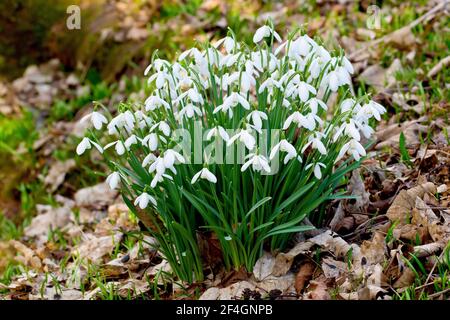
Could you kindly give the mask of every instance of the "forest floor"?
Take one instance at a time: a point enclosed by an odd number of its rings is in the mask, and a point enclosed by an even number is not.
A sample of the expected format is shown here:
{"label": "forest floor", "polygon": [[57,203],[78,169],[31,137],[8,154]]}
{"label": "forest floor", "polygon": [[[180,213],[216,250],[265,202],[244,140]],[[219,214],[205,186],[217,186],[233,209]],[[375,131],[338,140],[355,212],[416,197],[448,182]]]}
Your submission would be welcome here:
{"label": "forest floor", "polygon": [[[96,50],[76,54],[80,62],[76,68],[66,68],[72,61],[55,45],[49,60],[26,66],[18,77],[0,79],[0,299],[353,299],[448,299],[450,295],[450,103],[448,66],[450,62],[449,1],[380,1],[380,10],[369,8],[365,1],[290,1],[270,5],[257,2],[220,1],[208,0],[162,6],[147,4],[141,7],[132,1],[110,1],[107,6],[114,25],[96,25],[96,34],[107,38]],[[85,128],[77,121],[92,108],[92,101],[100,101],[109,108],[121,101],[144,101],[146,93],[143,71],[155,48],[170,58],[193,44],[195,40],[216,39],[224,35],[229,25],[241,39],[250,39],[255,29],[268,18],[272,18],[277,30],[283,31],[304,23],[310,36],[321,35],[328,48],[343,48],[355,67],[353,78],[354,90],[369,91],[374,99],[389,110],[376,129],[375,141],[361,167],[348,178],[348,191],[357,200],[335,200],[327,205],[327,222],[315,230],[293,237],[291,248],[287,252],[267,253],[256,263],[253,273],[239,271],[211,273],[204,282],[189,286],[174,280],[169,266],[152,247],[153,239],[141,232],[139,224],[118,195],[104,184],[100,161],[95,156],[78,158],[74,150]],[[100,53],[109,50],[113,58],[100,60]]]}

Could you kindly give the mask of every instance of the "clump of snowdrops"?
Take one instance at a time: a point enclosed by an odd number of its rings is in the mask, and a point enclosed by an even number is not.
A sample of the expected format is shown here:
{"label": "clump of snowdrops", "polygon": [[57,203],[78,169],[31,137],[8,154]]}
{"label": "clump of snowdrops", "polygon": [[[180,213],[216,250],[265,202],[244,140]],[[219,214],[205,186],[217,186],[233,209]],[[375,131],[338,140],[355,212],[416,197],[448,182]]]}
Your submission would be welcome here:
{"label": "clump of snowdrops", "polygon": [[[264,250],[281,250],[286,247],[292,234],[310,229],[303,221],[307,217],[319,221],[320,209],[327,200],[342,197],[346,191],[342,187],[346,174],[358,166],[366,152],[361,142],[363,135],[367,140],[373,132],[371,125],[385,112],[384,108],[364,95],[355,97],[351,89],[352,65],[342,52],[330,53],[321,45],[300,31],[293,32],[284,43],[270,22],[256,31],[251,45],[237,42],[233,33],[217,42],[183,52],[175,63],[160,59],[155,55],[145,72],[152,94],[141,104],[121,104],[113,117],[99,106],[81,121],[90,120],[97,131],[106,127],[107,135],[98,135],[94,129],[77,146],[78,155],[93,147],[102,153],[111,171],[106,180],[111,188],[120,190],[124,200],[133,212],[144,221],[158,242],[159,250],[169,262],[176,277],[185,282],[202,281],[204,267],[198,234],[208,234],[220,244],[224,266],[228,269],[245,267],[249,272]],[[333,106],[328,102],[334,93]]]}

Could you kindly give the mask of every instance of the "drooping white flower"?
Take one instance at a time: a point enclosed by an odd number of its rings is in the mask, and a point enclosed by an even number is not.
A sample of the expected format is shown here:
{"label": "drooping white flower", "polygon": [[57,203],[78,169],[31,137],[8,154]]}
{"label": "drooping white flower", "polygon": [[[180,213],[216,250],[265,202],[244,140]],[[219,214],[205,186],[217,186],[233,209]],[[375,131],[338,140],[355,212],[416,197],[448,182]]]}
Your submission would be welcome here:
{"label": "drooping white flower", "polygon": [[106,182],[112,190],[116,189],[120,182],[121,181],[119,172],[113,172],[107,177]]}
{"label": "drooping white flower", "polygon": [[316,95],[317,93],[316,89],[308,83],[302,81],[297,85],[298,95],[299,97],[302,102],[304,102],[308,101],[310,94]]}
{"label": "drooping white flower", "polygon": [[148,111],[153,111],[158,108],[162,106],[166,108],[166,109],[170,109],[170,105],[165,101],[159,97],[155,95],[152,95],[147,98],[145,102],[145,110]]}
{"label": "drooping white flower", "polygon": [[165,168],[169,169],[175,174],[176,174],[176,170],[173,165],[177,162],[181,163],[185,163],[185,159],[184,158],[181,154],[172,149],[167,149],[164,153],[163,161]]}
{"label": "drooping white flower", "polygon": [[180,110],[179,115],[181,117],[185,116],[187,118],[192,118],[196,113],[198,116],[202,116],[202,112],[200,108],[195,106],[192,104],[188,104]]}
{"label": "drooping white flower", "polygon": [[279,82],[270,77],[261,84],[259,88],[258,93],[261,94],[267,88],[270,93],[273,92],[273,88],[280,88],[281,86]]}
{"label": "drooping white flower", "polygon": [[82,155],[86,150],[91,149],[92,145],[101,153],[103,153],[103,148],[98,144],[90,139],[86,137],[84,137],[78,145],[76,149],[76,152],[78,155]]}
{"label": "drooping white flower", "polygon": [[147,204],[152,203],[156,208],[157,204],[156,199],[152,196],[145,192],[144,192],[136,198],[134,202],[134,205],[140,205],[138,206],[142,209],[144,209],[149,205]]}
{"label": "drooping white flower", "polygon": [[117,140],[117,141],[112,142],[108,144],[104,147],[105,150],[109,148],[114,145],[115,145],[115,150],[118,155],[122,155],[124,154],[126,149],[127,149],[124,144],[121,140]]}
{"label": "drooping white flower", "polygon": [[308,55],[313,48],[317,45],[314,40],[312,40],[309,36],[305,34],[305,35],[301,36],[295,40],[296,41],[291,42],[288,54],[291,57],[299,56],[303,56],[304,57]]}
{"label": "drooping white flower", "polygon": [[324,82],[326,86],[327,84],[332,92],[336,92],[338,90],[340,83],[339,79],[339,75],[337,71],[335,70],[333,70],[324,78]]}
{"label": "drooping white flower", "polygon": [[308,164],[305,168],[305,170],[307,170],[313,166],[314,166],[314,170],[313,171],[316,178],[320,180],[322,178],[321,167],[326,168],[325,164],[318,162],[316,163],[312,163]]}
{"label": "drooping white flower", "polygon": [[242,96],[238,93],[234,92],[229,95],[229,96],[225,98],[223,104],[220,105],[213,110],[214,114],[219,112],[220,111],[224,112],[224,113],[228,112],[230,119],[233,115],[233,113],[232,108],[236,107],[239,103],[244,108],[248,110],[250,109],[250,105],[248,101]]}
{"label": "drooping white flower", "polygon": [[124,144],[127,150],[130,150],[131,146],[131,145],[136,144],[139,142],[137,141],[141,139],[136,136],[137,135],[132,134],[131,136],[126,139]]}
{"label": "drooping white flower", "polygon": [[164,177],[165,178],[169,180],[173,181],[173,179],[170,175],[166,174],[160,174],[156,173],[150,184],[151,188],[155,188],[155,186],[159,183],[164,181]]}
{"label": "drooping white flower", "polygon": [[302,149],[301,151],[303,154],[310,145],[313,149],[317,149],[322,155],[325,155],[327,152],[326,148],[322,141],[321,142],[321,137],[318,133],[314,136],[312,135],[308,137],[308,141]]}
{"label": "drooping white flower", "polygon": [[180,95],[175,101],[175,103],[178,103],[187,96],[193,103],[198,103],[202,104],[203,103],[203,99],[201,95],[196,88],[192,88],[188,90]]}
{"label": "drooping white flower", "polygon": [[217,179],[215,175],[207,168],[204,168],[202,169],[194,175],[191,181],[191,184],[194,184],[199,178],[207,180],[213,183],[217,183]]}
{"label": "drooping white flower", "polygon": [[343,145],[336,159],[336,162],[343,158],[343,157],[346,153],[353,156],[356,161],[359,161],[361,157],[366,155],[366,152],[364,148],[357,140],[353,139]]}
{"label": "drooping white flower", "polygon": [[270,36],[273,35],[275,39],[279,42],[283,41],[281,39],[281,38],[277,32],[270,27],[266,25],[261,27],[255,32],[253,39],[253,42],[256,43],[260,42],[262,39]]}
{"label": "drooping white flower", "polygon": [[250,121],[251,120],[253,124],[255,129],[259,132],[261,131],[262,127],[262,120],[267,120],[268,118],[267,114],[261,111],[255,110],[246,115],[248,116],[246,117],[247,121]]}
{"label": "drooping white flower", "polygon": [[335,134],[333,138],[333,141],[337,141],[342,134],[344,134],[358,141],[360,140],[360,135],[359,131],[356,126],[355,121],[354,119],[349,119],[349,120],[343,123],[339,128]]}
{"label": "drooping white flower", "polygon": [[306,102],[306,105],[310,108],[312,113],[315,114],[317,114],[318,108],[319,105],[322,109],[327,110],[328,108],[326,104],[321,100],[315,97],[310,99]]}
{"label": "drooping white flower", "polygon": [[285,164],[295,157],[297,157],[297,152],[294,146],[291,144],[285,139],[283,139],[277,144],[273,147],[269,156],[269,159],[272,160],[278,152],[279,151],[286,152],[287,154],[284,160],[284,164]]}
{"label": "drooping white flower", "polygon": [[150,133],[142,139],[142,143],[145,145],[149,145],[148,146],[151,151],[155,151],[157,149],[158,145],[158,135],[155,133]]}
{"label": "drooping white flower", "polygon": [[256,141],[252,134],[247,130],[242,129],[235,135],[230,138],[227,143],[227,146],[230,146],[238,139],[245,145],[247,149],[251,150],[255,147]]}
{"label": "drooping white flower", "polygon": [[378,121],[382,120],[381,119],[381,115],[385,113],[386,109],[378,103],[372,100],[362,106],[361,109],[357,112],[356,117],[362,119],[367,120],[373,117]]}
{"label": "drooping white flower", "polygon": [[217,41],[214,45],[215,48],[217,48],[221,45],[223,44],[223,46],[228,54],[232,53],[235,48],[239,50],[240,46],[234,39],[235,38],[229,37],[227,36]]}
{"label": "drooping white flower", "polygon": [[318,116],[311,113],[306,116],[302,115],[300,112],[296,111],[288,117],[285,121],[283,126],[283,130],[285,130],[290,127],[291,123],[296,123],[299,128],[302,127],[306,128],[311,131],[315,129],[317,120],[320,124],[321,119]]}
{"label": "drooping white flower", "polygon": [[220,126],[219,126],[212,128],[208,133],[206,137],[206,138],[209,142],[213,136],[220,136],[223,140],[227,142],[230,139],[228,134],[224,128]]}
{"label": "drooping white flower", "polygon": [[144,168],[149,164],[154,162],[158,159],[157,158],[153,153],[151,153],[147,155],[144,159],[142,163],[142,165]]}
{"label": "drooping white flower", "polygon": [[150,129],[150,131],[152,131],[156,129],[157,127],[165,136],[169,136],[171,132],[170,126],[164,121],[161,121],[153,125]]}
{"label": "drooping white flower", "polygon": [[100,113],[95,111],[93,111],[93,112],[83,117],[80,121],[82,123],[88,120],[89,119],[93,125],[95,129],[100,130],[104,124],[108,123],[108,121],[106,117]]}
{"label": "drooping white flower", "polygon": [[244,158],[248,158],[247,162],[245,162],[241,168],[241,171],[244,172],[251,164],[254,171],[260,171],[264,170],[265,172],[270,173],[271,172],[270,167],[268,163],[268,161],[263,155],[259,155],[254,153],[251,153]]}

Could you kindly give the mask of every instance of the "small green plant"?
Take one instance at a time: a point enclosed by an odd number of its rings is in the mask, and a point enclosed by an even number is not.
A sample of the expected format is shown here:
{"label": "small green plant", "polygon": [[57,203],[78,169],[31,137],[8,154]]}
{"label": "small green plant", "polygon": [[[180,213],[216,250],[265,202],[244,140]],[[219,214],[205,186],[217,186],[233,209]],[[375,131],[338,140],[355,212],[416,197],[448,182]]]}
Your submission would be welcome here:
{"label": "small green plant", "polygon": [[[100,111],[104,107],[97,103],[93,113],[84,117],[82,121],[90,120],[97,131],[106,125],[109,136],[100,136],[92,129],[76,148],[79,155],[94,147],[101,153],[112,172],[106,179],[111,188],[120,188],[124,200],[132,212],[145,223],[178,278],[189,283],[203,280],[203,268],[198,234],[215,234],[220,244],[225,268],[238,270],[244,267],[250,272],[265,248],[274,251],[286,248],[292,233],[308,230],[313,227],[302,224],[303,219],[316,211],[328,200],[342,197],[346,191],[334,192],[341,187],[346,174],[357,167],[366,153],[360,142],[362,134],[368,139],[373,132],[370,119],[380,120],[385,109],[366,95],[353,96],[349,89],[353,68],[342,51],[330,52],[304,33],[295,39],[298,29],[275,50],[274,42],[282,39],[270,23],[257,30],[253,38],[254,46],[237,42],[233,32],[215,44],[204,44],[202,50],[192,48],[181,54],[175,64],[154,56],[144,75],[154,72],[148,78],[151,94],[144,103],[119,104],[118,115],[105,117]],[[327,105],[331,93],[337,93],[337,105]]]}
{"label": "small green plant", "polygon": [[410,167],[412,167],[412,164],[410,156],[408,151],[406,147],[406,139],[403,133],[403,132],[400,133],[399,142],[399,148],[401,156],[401,160],[405,163]]}

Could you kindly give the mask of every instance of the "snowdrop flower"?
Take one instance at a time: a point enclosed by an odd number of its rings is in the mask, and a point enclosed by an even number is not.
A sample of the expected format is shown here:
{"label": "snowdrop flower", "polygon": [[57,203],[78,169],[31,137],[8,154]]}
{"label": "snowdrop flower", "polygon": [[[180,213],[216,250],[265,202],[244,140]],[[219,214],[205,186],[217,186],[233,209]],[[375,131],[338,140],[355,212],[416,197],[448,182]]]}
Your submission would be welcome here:
{"label": "snowdrop flower", "polygon": [[82,155],[87,149],[91,149],[92,145],[101,153],[103,153],[103,148],[98,144],[90,139],[86,137],[84,137],[78,145],[76,149],[76,153],[79,155]]}
{"label": "snowdrop flower", "polygon": [[264,156],[255,154],[256,153],[252,153],[248,155],[245,157],[249,159],[245,162],[241,168],[241,171],[244,172],[251,164],[254,171],[260,171],[264,170],[265,172],[270,173],[270,167],[268,163],[268,161]]}
{"label": "snowdrop flower", "polygon": [[215,48],[217,48],[223,44],[223,46],[228,54],[232,53],[235,48],[238,49],[240,48],[239,44],[231,37],[229,37],[227,36],[217,41],[214,45]]}
{"label": "snowdrop flower", "polygon": [[332,71],[324,78],[323,83],[329,87],[332,92],[336,92],[338,90],[340,83],[339,79],[339,75],[337,71],[335,70],[333,71]]}
{"label": "snowdrop flower", "polygon": [[164,153],[163,161],[165,168],[169,169],[175,174],[176,174],[176,170],[174,167],[175,162],[177,161],[180,163],[185,163],[185,159],[184,158],[181,154],[177,152],[172,149],[167,149]]}
{"label": "snowdrop flower", "polygon": [[127,150],[130,150],[131,145],[136,144],[139,142],[137,141],[141,139],[137,137],[133,134],[131,136],[126,139],[124,144]]}
{"label": "snowdrop flower", "polygon": [[151,131],[155,130],[157,128],[166,136],[168,137],[170,135],[171,131],[170,126],[164,121],[160,121],[151,127],[150,130]]}
{"label": "snowdrop flower", "polygon": [[354,69],[351,63],[346,56],[343,56],[342,61],[342,66],[346,69],[349,74],[353,74],[354,73]]}
{"label": "snowdrop flower", "polygon": [[155,188],[157,184],[164,181],[164,177],[165,178],[169,180],[173,181],[173,178],[170,176],[166,174],[159,174],[157,173],[152,180],[150,184],[151,188]]}
{"label": "snowdrop flower", "polygon": [[105,146],[105,150],[109,148],[114,145],[115,145],[115,150],[118,155],[123,155],[125,152],[126,148],[124,144],[121,140],[117,140],[117,141],[112,142],[108,144]]}
{"label": "snowdrop flower", "polygon": [[245,145],[247,149],[251,150],[255,147],[256,141],[255,139],[248,130],[241,129],[240,132],[235,135],[228,140],[227,146],[230,146],[238,139]]}
{"label": "snowdrop flower", "polygon": [[191,184],[194,184],[199,178],[207,180],[213,183],[217,183],[217,179],[215,175],[211,172],[210,172],[208,168],[204,168],[202,169],[194,175],[191,181]]}
{"label": "snowdrop flower", "polygon": [[306,105],[310,108],[312,113],[315,114],[317,114],[318,108],[319,105],[322,109],[327,110],[328,108],[326,104],[321,100],[317,98],[310,98],[306,103]]}
{"label": "snowdrop flower", "polygon": [[107,126],[110,134],[118,134],[118,133],[117,129],[124,128],[129,132],[131,132],[134,128],[135,121],[136,121],[133,113],[129,110],[128,110],[123,113],[119,113],[115,118],[113,118]]}
{"label": "snowdrop flower", "polygon": [[364,148],[357,140],[353,139],[351,140],[345,144],[343,146],[338,155],[336,159],[336,162],[343,158],[343,157],[346,153],[353,156],[356,161],[359,161],[361,157],[366,155],[366,152]]}
{"label": "snowdrop flower", "polygon": [[270,27],[266,25],[261,27],[255,32],[253,39],[253,42],[256,43],[260,42],[262,39],[268,37],[272,34],[277,41],[280,42],[282,41],[281,38],[277,32]]}
{"label": "snowdrop flower", "polygon": [[254,110],[248,114],[246,118],[248,122],[249,121],[252,120],[254,127],[258,132],[260,132],[262,128],[262,120],[266,120],[268,119],[267,114],[261,111]]}
{"label": "snowdrop flower", "polygon": [[208,132],[206,138],[209,142],[213,136],[220,136],[223,140],[227,142],[230,139],[228,134],[224,128],[220,126],[213,128]]}
{"label": "snowdrop flower", "polygon": [[200,108],[195,106],[192,104],[188,104],[179,112],[179,116],[182,117],[184,116],[188,118],[193,118],[196,113],[198,116],[202,116],[202,112]]}
{"label": "snowdrop flower", "polygon": [[233,240],[231,239],[233,238],[229,235],[228,235],[224,237],[224,240],[229,241]]}
{"label": "snowdrop flower", "polygon": [[288,55],[291,57],[299,56],[303,56],[304,57],[308,55],[313,47],[317,46],[317,44],[306,34],[296,39],[295,41],[291,42]]}
{"label": "snowdrop flower", "polygon": [[307,83],[302,81],[302,82],[299,83],[297,87],[298,91],[298,95],[301,101],[304,102],[308,101],[310,93],[314,95],[318,94],[317,93],[316,89],[314,87]]}
{"label": "snowdrop flower", "polygon": [[94,125],[95,129],[100,130],[104,124],[108,123],[108,121],[106,117],[100,113],[95,111],[93,111],[93,112],[83,117],[80,121],[82,123],[89,119],[90,119],[92,124]]}
{"label": "snowdrop flower", "polygon": [[381,115],[385,113],[386,109],[378,103],[374,101],[370,100],[369,103],[363,105],[359,111],[358,110],[357,117],[360,118],[365,119],[365,120],[369,119],[373,117],[378,121],[382,120],[381,119]]}
{"label": "snowdrop flower", "polygon": [[147,155],[144,159],[142,163],[142,165],[144,168],[149,164],[154,162],[158,159],[157,158],[153,153],[151,153]]}
{"label": "snowdrop flower", "polygon": [[259,94],[263,93],[266,88],[267,88],[269,92],[273,92],[273,88],[275,87],[280,88],[281,86],[279,82],[271,78],[269,78],[263,82],[260,86],[258,92]]}
{"label": "snowdrop flower", "polygon": [[193,103],[203,103],[203,99],[200,93],[194,88],[192,88],[188,90],[180,95],[175,101],[175,103],[178,103],[187,96]]}
{"label": "snowdrop flower", "polygon": [[241,104],[243,108],[248,110],[250,109],[250,105],[248,101],[238,93],[237,92],[233,92],[224,100],[223,104],[220,105],[213,110],[214,114],[219,112],[220,111],[224,112],[225,113],[228,111],[230,119],[233,115],[233,113],[232,108],[236,107],[239,104]]}
{"label": "snowdrop flower", "polygon": [[149,168],[149,172],[151,173],[156,172],[156,175],[160,175],[161,176],[165,173],[166,167],[164,164],[164,159],[161,157],[157,157],[156,159],[152,159],[152,157],[149,157],[149,161],[153,161],[150,166]]}
{"label": "snowdrop flower", "polygon": [[322,178],[321,167],[326,168],[325,164],[319,162],[317,163],[312,163],[308,164],[305,168],[305,170],[307,170],[313,166],[314,166],[314,174],[316,178],[320,180]]}
{"label": "snowdrop flower", "polygon": [[277,144],[273,147],[269,156],[269,160],[273,160],[278,151],[286,152],[287,154],[284,160],[284,164],[285,164],[297,156],[297,152],[294,146],[291,144],[285,139],[283,139]]}
{"label": "snowdrop flower", "polygon": [[147,98],[145,102],[145,110],[148,111],[153,111],[158,108],[162,106],[166,108],[166,109],[170,109],[170,105],[165,101],[159,97],[155,95],[152,95]]}
{"label": "snowdrop flower", "polygon": [[116,189],[120,182],[120,174],[117,172],[113,172],[107,177],[106,182],[112,190]]}
{"label": "snowdrop flower", "polygon": [[315,136],[310,136],[308,139],[308,141],[302,149],[301,151],[303,154],[310,145],[313,149],[317,149],[322,155],[325,155],[327,152],[325,147],[323,143],[320,138],[320,135],[318,134]]}
{"label": "snowdrop flower", "polygon": [[149,202],[153,204],[156,208],[157,204],[157,203],[154,197],[145,192],[144,192],[136,198],[134,202],[134,205],[140,205],[138,206],[142,209],[144,209],[148,206]]}
{"label": "snowdrop flower", "polygon": [[285,130],[289,128],[292,123],[297,123],[298,127],[303,127],[311,131],[315,129],[317,119],[321,120],[319,117],[311,113],[306,116],[302,115],[300,112],[296,111],[288,117],[285,121],[283,126],[283,130]]}
{"label": "snowdrop flower", "polygon": [[334,142],[337,141],[342,134],[343,133],[352,138],[358,141],[360,140],[360,134],[355,124],[355,120],[351,119],[348,120],[348,121],[342,124],[334,136],[333,139]]}
{"label": "snowdrop flower", "polygon": [[142,143],[145,145],[149,145],[148,146],[151,151],[155,151],[157,149],[158,145],[158,135],[155,133],[150,133],[142,139]]}
{"label": "snowdrop flower", "polygon": [[359,105],[354,99],[350,98],[347,98],[341,102],[340,107],[342,113],[347,112],[352,110],[356,107],[359,111],[360,107],[360,105],[359,108],[357,106]]}
{"label": "snowdrop flower", "polygon": [[162,70],[150,76],[147,82],[150,84],[151,82],[155,81],[155,85],[157,89],[161,89],[164,85],[165,81],[170,79],[170,77],[168,73],[164,70]]}

